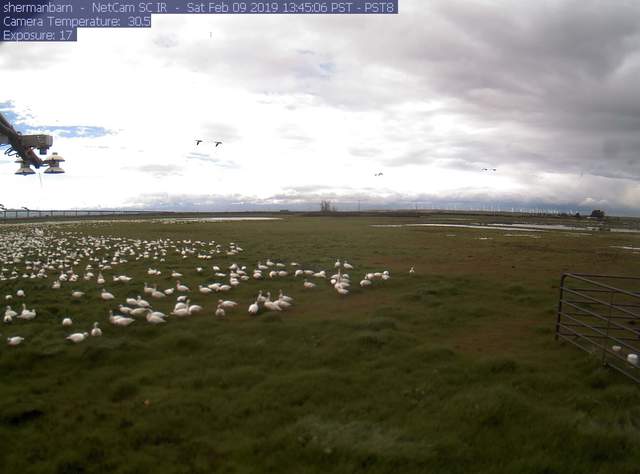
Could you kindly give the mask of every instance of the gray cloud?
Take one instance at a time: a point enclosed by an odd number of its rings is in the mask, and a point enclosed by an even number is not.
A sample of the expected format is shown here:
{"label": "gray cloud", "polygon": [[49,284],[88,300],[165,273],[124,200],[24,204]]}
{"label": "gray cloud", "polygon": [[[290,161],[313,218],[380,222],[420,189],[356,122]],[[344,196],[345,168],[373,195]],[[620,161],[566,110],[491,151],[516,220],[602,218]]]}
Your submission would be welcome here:
{"label": "gray cloud", "polygon": [[[640,142],[634,137],[640,129],[640,21],[640,4],[620,0],[608,2],[576,0],[496,3],[443,0],[431,2],[404,2],[403,14],[394,19],[375,17],[360,21],[356,18],[332,18],[330,22],[315,18],[302,18],[282,29],[285,19],[255,19],[256,28],[245,28],[233,36],[233,48],[222,42],[184,46],[171,53],[173,60],[197,70],[226,76],[252,91],[281,94],[310,94],[325,104],[354,111],[382,111],[390,120],[389,139],[412,141],[406,154],[385,160],[389,167],[429,163],[439,159],[442,165],[471,170],[481,163],[563,173],[590,173],[601,176],[638,180]],[[436,139],[428,119],[442,113],[458,115],[468,126],[493,129],[481,140],[454,133]],[[405,103],[421,103],[435,100],[446,103],[438,112],[410,115],[391,110]],[[356,156],[375,156],[365,145],[354,144],[349,151]],[[256,56],[256,41],[267,46]],[[295,48],[289,46],[296,37]]]}
{"label": "gray cloud", "polygon": [[[458,0],[402,0],[400,16],[295,17],[261,16],[229,19],[215,23],[215,38],[185,39],[179,35],[181,19],[172,20],[173,33],[151,35],[147,50],[170,68],[183,69],[215,78],[216,83],[256,94],[256,103],[279,105],[290,113],[278,136],[301,148],[315,139],[296,112],[321,106],[344,112],[345,126],[357,127],[360,117],[378,117],[383,128],[379,143],[354,139],[345,146],[350,155],[395,168],[426,165],[470,171],[492,166],[524,188],[521,194],[508,196],[490,190],[470,197],[468,189],[438,199],[502,200],[509,202],[605,203],[622,209],[640,195],[640,86],[640,3],[626,0],[553,0],[497,2]],[[0,69],[28,70],[63,60],[68,48],[52,45],[1,45]],[[221,118],[205,124],[196,133],[205,138],[234,142],[245,138],[241,124],[225,123]],[[314,199],[331,190],[320,186],[307,189],[283,188],[282,199]],[[214,154],[210,156],[189,155],[190,159],[207,161],[219,166],[233,166]],[[559,185],[549,176],[564,178]]]}

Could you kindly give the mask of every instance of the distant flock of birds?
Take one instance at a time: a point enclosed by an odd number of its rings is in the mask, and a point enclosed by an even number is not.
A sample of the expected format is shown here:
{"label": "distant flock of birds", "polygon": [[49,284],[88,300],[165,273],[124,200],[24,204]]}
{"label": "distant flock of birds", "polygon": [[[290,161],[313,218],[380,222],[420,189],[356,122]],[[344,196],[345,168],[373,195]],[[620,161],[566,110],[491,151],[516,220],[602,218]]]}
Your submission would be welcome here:
{"label": "distant flock of birds", "polygon": [[[180,259],[194,257],[200,260],[210,260],[216,257],[233,257],[243,252],[242,248],[233,242],[224,247],[214,241],[157,239],[153,240],[140,240],[118,237],[88,236],[71,232],[58,232],[56,236],[45,236],[41,230],[27,227],[32,233],[25,233],[25,229],[5,233],[0,243],[0,285],[5,281],[48,279],[53,276],[52,289],[61,290],[64,285],[70,286],[71,300],[85,300],[89,297],[82,291],[72,288],[74,283],[95,281],[101,300],[115,303],[115,296],[105,288],[107,281],[103,273],[134,260],[153,260],[162,265],[171,251]],[[303,288],[310,290],[320,284],[310,281],[328,282],[339,295],[349,295],[352,280],[348,272],[355,269],[347,260],[336,260],[333,274],[329,276],[326,270],[302,269],[296,261],[286,264],[267,259],[258,262],[252,270],[233,261],[224,271],[218,264],[210,267],[218,282],[199,284],[192,290],[180,280],[184,275],[174,270],[167,270],[176,283],[163,290],[158,289],[158,284],[144,284],[142,291],[150,300],[162,300],[180,292],[172,311],[168,315],[153,308],[151,302],[140,295],[128,298],[108,311],[108,322],[115,326],[127,327],[141,317],[152,325],[166,324],[169,315],[182,318],[204,312],[204,307],[192,303],[189,294],[209,295],[228,292],[247,281],[283,278],[293,274],[294,279],[301,279]],[[248,307],[247,314],[255,316],[263,310],[280,312],[289,309],[294,303],[293,298],[280,291],[277,297],[260,289],[254,301]],[[10,325],[16,320],[31,321],[37,317],[36,309],[27,309],[27,304],[23,301],[21,313],[12,309],[11,301],[27,298],[24,289],[19,289],[13,294],[5,294],[7,304],[3,319],[4,325]],[[388,270],[364,273],[359,283],[361,288],[370,288],[376,280],[383,282],[392,278]],[[102,331],[97,320],[90,331],[70,333],[65,339],[73,343],[80,343],[88,338],[102,336]],[[218,299],[214,315],[225,318],[227,312],[238,308],[238,302],[228,299]],[[110,277],[113,284],[129,284],[134,278],[123,274],[115,274]],[[19,346],[26,338],[14,335],[6,338],[8,346]],[[149,277],[159,277],[164,273],[155,264],[146,271]],[[61,327],[68,328],[75,324],[71,317],[65,316],[61,322]],[[203,266],[196,266],[195,271],[204,278],[208,272]],[[73,270],[83,264],[85,269],[82,275]],[[416,272],[412,266],[408,273],[412,275]],[[21,264],[25,267],[18,271]]]}

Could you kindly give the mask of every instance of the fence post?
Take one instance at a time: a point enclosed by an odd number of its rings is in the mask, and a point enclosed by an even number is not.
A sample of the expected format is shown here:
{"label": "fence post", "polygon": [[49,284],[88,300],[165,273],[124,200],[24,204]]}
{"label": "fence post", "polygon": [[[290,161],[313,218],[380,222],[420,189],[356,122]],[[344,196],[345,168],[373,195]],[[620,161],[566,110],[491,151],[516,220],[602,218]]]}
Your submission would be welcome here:
{"label": "fence post", "polygon": [[610,343],[609,342],[609,333],[612,314],[613,301],[615,296],[614,290],[610,290],[609,307],[607,319],[607,323],[605,332],[606,338],[602,350],[602,362],[603,366],[607,366],[606,360],[607,348],[606,344]]}
{"label": "fence post", "polygon": [[563,274],[561,278],[560,287],[560,292],[558,306],[555,335],[555,340],[557,341],[559,337],[560,321],[562,309],[563,296],[564,284],[567,274]]}

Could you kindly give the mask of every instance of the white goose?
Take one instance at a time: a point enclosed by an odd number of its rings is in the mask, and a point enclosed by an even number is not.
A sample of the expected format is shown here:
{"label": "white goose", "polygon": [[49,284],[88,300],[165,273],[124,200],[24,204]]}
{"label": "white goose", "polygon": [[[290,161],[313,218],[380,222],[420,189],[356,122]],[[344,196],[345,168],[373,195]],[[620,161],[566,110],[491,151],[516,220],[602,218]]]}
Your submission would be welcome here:
{"label": "white goose", "polygon": [[185,307],[181,307],[176,309],[172,312],[169,314],[174,315],[180,317],[184,317],[189,316],[189,311],[188,306],[187,308],[185,304]]}
{"label": "white goose", "polygon": [[67,317],[65,317],[62,321],[62,326],[67,327],[72,325],[73,323],[71,318]]}
{"label": "white goose", "polygon": [[138,296],[136,302],[137,306],[141,308],[148,308],[151,306],[150,303],[145,300],[142,299],[141,296]]}
{"label": "white goose", "polygon": [[258,300],[257,300],[249,306],[248,310],[249,314],[254,315],[256,315],[259,311],[259,307]]}
{"label": "white goose", "polygon": [[224,301],[220,299],[218,302],[218,306],[222,307],[224,309],[233,309],[238,304],[235,302],[230,300],[226,300]]}
{"label": "white goose", "polygon": [[24,341],[24,337],[16,336],[12,337],[8,337],[7,339],[7,342],[9,346],[16,346],[20,344]]}
{"label": "white goose", "polygon": [[101,293],[101,299],[106,300],[104,301],[112,300],[114,299],[114,295],[111,293],[110,293],[103,289]]}
{"label": "white goose", "polygon": [[89,335],[89,334],[85,332],[86,333],[75,333],[68,336],[65,339],[77,344],[78,343],[83,341],[90,336]]}
{"label": "white goose", "polygon": [[100,328],[98,326],[98,322],[94,322],[93,328],[91,331],[91,336],[97,337],[102,336],[102,332]]}
{"label": "white goose", "polygon": [[136,317],[140,316],[144,316],[151,311],[149,310],[151,309],[144,307],[137,307],[139,308],[132,309],[129,314]]}
{"label": "white goose", "polygon": [[23,309],[21,313],[17,316],[18,319],[31,320],[35,318],[36,316],[36,311],[32,309],[28,311],[25,304],[23,304]]}
{"label": "white goose", "polygon": [[156,325],[154,324],[159,324],[166,323],[165,319],[153,313],[148,313],[146,317],[146,320],[150,323]]}
{"label": "white goose", "polygon": [[117,315],[113,315],[113,311],[109,311],[109,320],[112,324],[125,327],[135,322],[135,319],[127,317],[125,317]]}
{"label": "white goose", "polygon": [[190,305],[190,300],[187,300],[188,311],[190,315],[198,313],[202,311],[203,310],[202,306],[198,305]]}
{"label": "white goose", "polygon": [[267,298],[265,302],[264,303],[264,307],[272,311],[282,311],[282,309],[277,303],[270,300],[269,296],[267,296]]}

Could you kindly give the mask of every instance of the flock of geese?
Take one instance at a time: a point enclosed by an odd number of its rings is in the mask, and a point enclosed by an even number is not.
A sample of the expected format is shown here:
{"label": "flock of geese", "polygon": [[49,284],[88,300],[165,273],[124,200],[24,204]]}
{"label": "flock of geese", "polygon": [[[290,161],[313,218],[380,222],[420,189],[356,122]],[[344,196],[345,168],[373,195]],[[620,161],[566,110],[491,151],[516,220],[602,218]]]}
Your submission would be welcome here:
{"label": "flock of geese", "polygon": [[[4,296],[6,305],[3,320],[5,327],[13,329],[18,321],[33,321],[38,315],[37,309],[28,309],[25,289],[15,289],[19,281],[47,281],[51,289],[60,292],[59,300],[67,296],[73,301],[93,303],[101,300],[109,304],[108,322],[114,326],[126,327],[141,319],[152,325],[166,324],[171,317],[183,318],[205,313],[204,307],[193,303],[192,299],[231,292],[241,284],[260,281],[291,280],[298,281],[305,290],[312,290],[321,285],[328,286],[344,297],[350,293],[352,284],[349,272],[356,270],[347,260],[336,260],[332,272],[322,269],[305,269],[297,262],[285,263],[268,258],[257,262],[251,269],[238,263],[211,265],[210,260],[231,257],[234,261],[244,250],[233,241],[224,246],[214,241],[161,239],[149,240],[107,236],[95,236],[69,231],[53,231],[46,234],[33,226],[16,227],[4,233],[0,243],[0,287],[11,287],[12,291]],[[277,295],[259,290],[254,300],[248,305],[247,313],[253,317],[264,311],[282,312],[292,307],[294,299],[280,290]],[[128,262],[146,261],[148,279],[159,279],[158,283],[144,284],[141,295],[127,297],[120,302],[106,285],[126,285],[128,295],[137,293],[140,287],[136,279],[121,272]],[[169,266],[166,261],[178,262],[189,259],[199,259],[198,265],[191,268],[203,281],[192,288],[183,281],[184,275]],[[68,334],[65,339],[73,343],[80,343],[91,337],[103,336],[99,321],[95,321],[90,330]],[[389,270],[364,272],[358,286],[369,289],[376,281],[385,281],[391,278]],[[240,307],[235,300],[218,297],[212,314],[220,318]],[[156,302],[165,304],[170,298],[176,298],[172,310],[165,313],[155,308]],[[6,338],[8,346],[18,346],[26,340],[22,335],[10,335]],[[77,325],[68,314],[59,323],[64,328],[70,328]],[[84,288],[94,287],[97,292],[80,290],[81,283]],[[12,306],[23,308],[17,312]],[[169,288],[159,289],[162,284]],[[409,273],[414,274],[413,266]]]}

